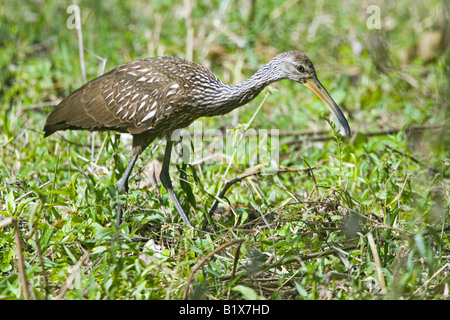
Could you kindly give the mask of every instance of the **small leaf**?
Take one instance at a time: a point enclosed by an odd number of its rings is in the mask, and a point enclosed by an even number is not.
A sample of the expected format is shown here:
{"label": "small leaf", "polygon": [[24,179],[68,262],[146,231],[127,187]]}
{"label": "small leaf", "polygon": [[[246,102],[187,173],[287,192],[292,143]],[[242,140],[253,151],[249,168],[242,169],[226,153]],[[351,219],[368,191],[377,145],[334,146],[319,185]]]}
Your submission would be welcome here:
{"label": "small leaf", "polygon": [[6,204],[7,210],[9,213],[9,215],[12,215],[15,210],[15,201],[13,191],[11,190],[8,194],[6,198]]}
{"label": "small leaf", "polygon": [[254,289],[241,285],[236,285],[232,290],[237,292],[241,294],[246,300],[262,300],[265,298],[260,296],[259,296]]}
{"label": "small leaf", "polygon": [[99,246],[95,248],[92,252],[92,254],[96,254],[101,253],[107,250],[108,249],[104,246]]}
{"label": "small leaf", "polygon": [[308,293],[307,292],[305,288],[300,284],[296,282],[294,282],[295,285],[298,292],[303,298],[307,298]]}

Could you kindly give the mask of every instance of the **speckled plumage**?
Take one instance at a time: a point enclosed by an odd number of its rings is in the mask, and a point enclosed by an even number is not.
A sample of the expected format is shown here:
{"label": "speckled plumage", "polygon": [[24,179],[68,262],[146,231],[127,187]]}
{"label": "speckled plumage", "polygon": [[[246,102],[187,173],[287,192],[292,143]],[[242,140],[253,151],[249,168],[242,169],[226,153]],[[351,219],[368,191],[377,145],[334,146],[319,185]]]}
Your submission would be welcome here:
{"label": "speckled plumage", "polygon": [[[198,64],[174,57],[157,57],[145,58],[124,64],[87,83],[75,91],[62,101],[48,117],[44,129],[44,136],[48,136],[57,131],[66,129],[98,131],[111,130],[133,134],[133,156],[124,175],[119,182],[119,191],[128,190],[128,179],[137,157],[155,138],[166,137],[170,145],[170,135],[174,130],[186,127],[198,118],[225,114],[255,98],[269,83],[284,79],[291,79],[305,85],[329,105],[331,111],[336,115],[348,134],[351,134],[348,124],[342,113],[318,80],[312,63],[304,53],[296,51],[289,51],[277,55],[246,81],[233,85],[225,84],[206,68]],[[164,162],[162,175],[166,175],[163,183],[167,190],[172,188],[168,173],[168,163]],[[188,222],[176,196],[171,195],[183,219]],[[170,159],[170,147],[166,159]]]}

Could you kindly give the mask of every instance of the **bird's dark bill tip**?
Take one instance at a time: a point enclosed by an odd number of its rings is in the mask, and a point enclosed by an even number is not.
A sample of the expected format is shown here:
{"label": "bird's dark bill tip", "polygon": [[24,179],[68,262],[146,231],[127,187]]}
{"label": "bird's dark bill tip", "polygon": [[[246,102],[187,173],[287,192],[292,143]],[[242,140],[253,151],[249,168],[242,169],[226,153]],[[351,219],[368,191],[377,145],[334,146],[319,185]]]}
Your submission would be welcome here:
{"label": "bird's dark bill tip", "polygon": [[351,136],[351,131],[348,123],[346,118],[339,107],[332,98],[317,78],[309,78],[302,84],[310,90],[326,104],[330,111],[335,117],[343,128],[347,136]]}
{"label": "bird's dark bill tip", "polygon": [[342,127],[346,136],[350,137],[352,135],[351,130],[347,122],[347,125],[343,125]]}

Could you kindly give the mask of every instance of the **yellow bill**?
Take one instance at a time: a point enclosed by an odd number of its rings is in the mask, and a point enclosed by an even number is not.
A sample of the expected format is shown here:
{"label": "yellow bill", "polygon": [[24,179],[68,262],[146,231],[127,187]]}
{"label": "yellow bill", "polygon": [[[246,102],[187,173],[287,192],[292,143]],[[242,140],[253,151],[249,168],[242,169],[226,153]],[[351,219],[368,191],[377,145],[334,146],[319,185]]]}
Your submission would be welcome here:
{"label": "yellow bill", "polygon": [[351,131],[347,120],[339,107],[332,98],[317,78],[308,78],[306,82],[302,84],[311,91],[325,103],[331,112],[336,118],[344,129],[347,136],[351,136]]}

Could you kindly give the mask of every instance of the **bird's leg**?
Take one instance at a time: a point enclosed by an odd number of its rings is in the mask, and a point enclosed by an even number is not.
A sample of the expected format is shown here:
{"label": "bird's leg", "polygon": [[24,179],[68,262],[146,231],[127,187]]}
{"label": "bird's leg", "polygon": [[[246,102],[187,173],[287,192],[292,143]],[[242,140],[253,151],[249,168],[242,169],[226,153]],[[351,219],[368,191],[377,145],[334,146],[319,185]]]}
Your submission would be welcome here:
{"label": "bird's leg", "polygon": [[[121,178],[120,179],[119,178],[117,192],[118,190],[118,195],[123,192],[123,191],[128,192],[128,180],[134,166],[139,155],[139,153],[134,153],[136,154],[133,154],[127,165],[126,169]],[[123,211],[122,207],[120,203],[118,203],[117,206],[117,226],[121,225]]]}
{"label": "bird's leg", "polygon": [[170,161],[172,146],[172,142],[168,134],[166,141],[167,140],[166,148],[165,152],[164,159],[160,175],[160,179],[164,187],[168,193],[172,201],[173,201],[178,212],[186,224],[191,225],[191,224],[178,199],[173,189],[169,173],[169,169]]}
{"label": "bird's leg", "polygon": [[127,165],[126,169],[122,176],[119,180],[118,185],[118,191],[119,193],[124,192],[122,191],[128,192],[128,180],[134,166],[139,155],[140,154],[133,154]]}

